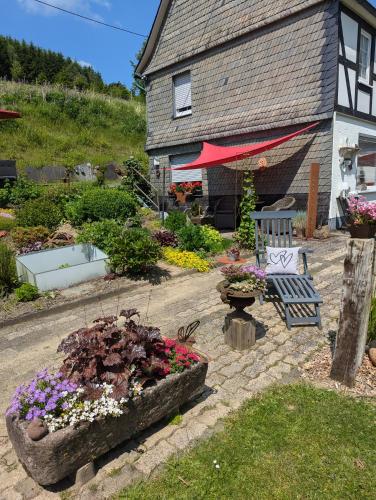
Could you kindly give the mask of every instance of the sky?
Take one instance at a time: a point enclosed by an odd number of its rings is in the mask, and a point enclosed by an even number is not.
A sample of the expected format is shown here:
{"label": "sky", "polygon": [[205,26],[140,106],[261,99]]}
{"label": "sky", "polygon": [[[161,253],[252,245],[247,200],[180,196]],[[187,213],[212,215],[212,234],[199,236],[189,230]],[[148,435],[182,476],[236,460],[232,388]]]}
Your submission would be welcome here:
{"label": "sky", "polygon": [[[34,0],[0,0],[0,34],[11,36],[19,40],[23,39],[43,48],[61,52],[84,65],[91,65],[95,70],[100,72],[106,83],[120,81],[130,87],[132,80],[132,69],[130,64],[143,42],[143,38],[95,24],[72,16],[43,5],[39,4]],[[160,0],[46,0],[47,2],[68,10],[142,34],[148,35],[154,19]],[[376,0],[371,0],[372,5],[376,6]]]}
{"label": "sky", "polygon": [[[83,64],[91,65],[95,70],[100,72],[106,83],[121,81],[130,87],[132,80],[132,69],[129,61],[133,60],[143,42],[143,38],[95,24],[55,10],[37,3],[33,0],[0,0],[0,34],[27,41],[46,49],[60,52]],[[148,35],[154,19],[160,0],[45,0],[49,3],[80,14],[142,34]]]}

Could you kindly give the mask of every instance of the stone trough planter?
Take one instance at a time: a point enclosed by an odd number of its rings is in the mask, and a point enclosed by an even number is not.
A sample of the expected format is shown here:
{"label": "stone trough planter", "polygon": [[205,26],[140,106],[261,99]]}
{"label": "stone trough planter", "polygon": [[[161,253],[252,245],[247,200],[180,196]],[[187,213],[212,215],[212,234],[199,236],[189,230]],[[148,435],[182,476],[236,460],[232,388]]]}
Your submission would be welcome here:
{"label": "stone trough planter", "polygon": [[181,373],[170,375],[153,386],[146,389],[142,395],[130,400],[120,417],[111,417],[90,423],[85,422],[76,427],[68,427],[48,434],[39,441],[32,441],[27,434],[27,423],[14,415],[7,416],[6,423],[9,437],[20,461],[30,476],[39,484],[45,486],[55,484],[126,440],[131,438],[141,431],[174,412],[182,405],[196,397],[203,392],[208,365],[204,360]]}

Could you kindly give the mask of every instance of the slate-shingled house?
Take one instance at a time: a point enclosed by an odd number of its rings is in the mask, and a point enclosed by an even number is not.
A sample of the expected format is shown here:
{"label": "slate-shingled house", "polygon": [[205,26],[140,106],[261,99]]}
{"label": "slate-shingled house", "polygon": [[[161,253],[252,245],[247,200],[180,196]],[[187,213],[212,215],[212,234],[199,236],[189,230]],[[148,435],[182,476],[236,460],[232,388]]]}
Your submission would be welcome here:
{"label": "slate-shingled house", "polygon": [[[319,210],[321,219],[335,226],[341,213],[337,198],[344,193],[362,189],[371,199],[376,190],[376,123],[376,69],[375,56],[376,10],[365,0],[180,0],[162,0],[144,52],[136,71],[145,79],[147,90],[148,131],[146,149],[150,157],[150,165],[153,182],[160,187],[162,179],[157,170],[166,167],[167,182],[202,179],[204,194],[212,203],[219,198],[234,200],[234,193],[241,194],[241,172],[222,166],[206,170],[174,172],[173,168],[196,159],[205,140],[218,145],[244,145],[285,135],[315,121],[321,121],[318,127],[262,155],[267,159],[268,169],[255,171],[256,190],[260,198],[269,203],[291,193],[297,200],[298,208],[305,208],[310,164],[318,161],[321,165]],[[257,169],[257,157],[245,160],[252,168]]]}

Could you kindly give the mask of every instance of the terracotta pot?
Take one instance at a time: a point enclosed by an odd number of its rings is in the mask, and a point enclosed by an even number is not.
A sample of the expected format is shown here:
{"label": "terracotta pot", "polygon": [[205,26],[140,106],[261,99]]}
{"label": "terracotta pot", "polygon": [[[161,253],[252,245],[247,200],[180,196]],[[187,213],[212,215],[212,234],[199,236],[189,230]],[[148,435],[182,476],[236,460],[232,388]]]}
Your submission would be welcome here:
{"label": "terracotta pot", "polygon": [[186,201],[187,193],[183,192],[176,192],[176,198],[177,202],[184,204],[186,203]]}
{"label": "terracotta pot", "polygon": [[351,225],[349,228],[350,234],[352,238],[356,238],[365,239],[373,238],[375,237],[376,229],[376,224],[360,224],[358,225]]}

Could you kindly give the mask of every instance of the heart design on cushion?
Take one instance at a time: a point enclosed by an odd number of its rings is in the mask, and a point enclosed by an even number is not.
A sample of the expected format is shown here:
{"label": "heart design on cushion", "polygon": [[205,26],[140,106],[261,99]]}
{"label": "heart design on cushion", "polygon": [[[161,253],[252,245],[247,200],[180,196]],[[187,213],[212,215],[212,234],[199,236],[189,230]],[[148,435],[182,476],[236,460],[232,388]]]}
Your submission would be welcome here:
{"label": "heart design on cushion", "polygon": [[291,261],[293,257],[293,253],[289,253],[287,256],[287,251],[286,250],[276,253],[270,253],[270,260],[272,264],[276,265],[280,263],[285,268],[288,266]]}

